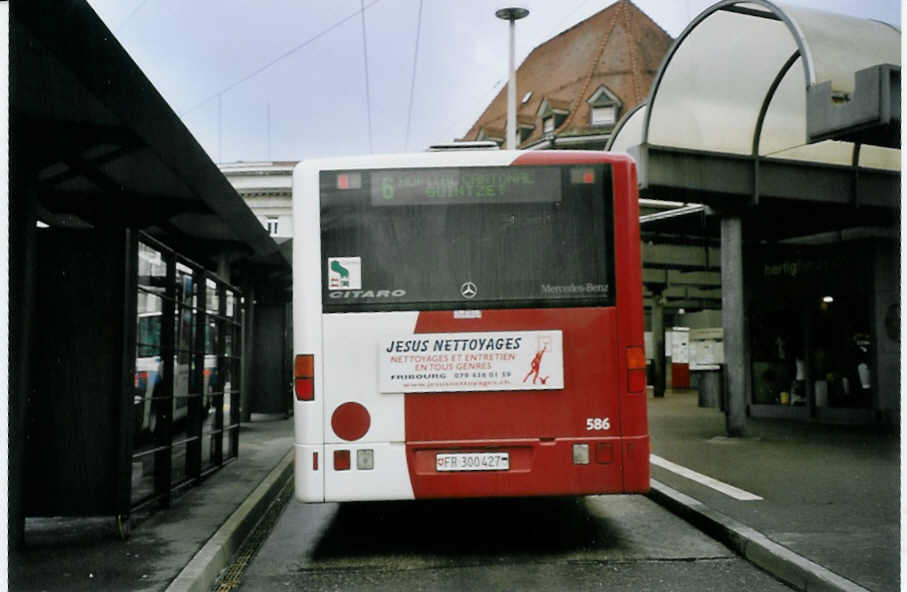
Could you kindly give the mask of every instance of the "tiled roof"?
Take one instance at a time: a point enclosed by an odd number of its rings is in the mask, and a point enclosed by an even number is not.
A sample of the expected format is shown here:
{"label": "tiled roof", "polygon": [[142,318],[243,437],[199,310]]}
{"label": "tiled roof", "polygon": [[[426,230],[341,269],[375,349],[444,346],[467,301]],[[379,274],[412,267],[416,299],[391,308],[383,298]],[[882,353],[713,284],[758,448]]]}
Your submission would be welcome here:
{"label": "tiled roof", "polygon": [[540,103],[546,101],[552,110],[561,111],[567,111],[569,112],[572,106],[571,101],[562,98],[558,98],[555,96],[545,96]]}
{"label": "tiled roof", "polygon": [[504,138],[506,131],[505,127],[497,126],[482,126],[480,130],[476,132],[477,136],[481,131],[484,131],[486,136],[490,138]]}
{"label": "tiled roof", "polygon": [[[623,103],[623,113],[645,99],[661,61],[672,42],[671,37],[629,0],[620,0],[535,48],[517,70],[517,97],[533,92],[528,102],[517,104],[518,119],[521,123],[535,121],[535,129],[519,146],[531,145],[543,137],[541,121],[536,120],[541,102],[547,99],[553,109],[569,111],[567,116],[554,135],[602,134],[602,128],[591,127],[589,98],[603,84]],[[480,128],[497,130],[506,128],[506,85],[464,136],[463,140],[475,140]]]}

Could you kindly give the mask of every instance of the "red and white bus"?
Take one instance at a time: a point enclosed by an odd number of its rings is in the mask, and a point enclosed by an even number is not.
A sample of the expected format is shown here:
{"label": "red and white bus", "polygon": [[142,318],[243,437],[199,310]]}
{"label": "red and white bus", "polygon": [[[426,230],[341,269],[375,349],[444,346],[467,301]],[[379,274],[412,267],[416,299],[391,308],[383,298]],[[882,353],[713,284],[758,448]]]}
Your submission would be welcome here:
{"label": "red and white bus", "polygon": [[627,155],[576,151],[463,151],[326,159],[299,163],[293,177],[294,238],[293,277],[296,496],[303,502],[504,496],[575,495],[648,491],[649,483],[649,437],[647,432],[638,201],[635,165]]}

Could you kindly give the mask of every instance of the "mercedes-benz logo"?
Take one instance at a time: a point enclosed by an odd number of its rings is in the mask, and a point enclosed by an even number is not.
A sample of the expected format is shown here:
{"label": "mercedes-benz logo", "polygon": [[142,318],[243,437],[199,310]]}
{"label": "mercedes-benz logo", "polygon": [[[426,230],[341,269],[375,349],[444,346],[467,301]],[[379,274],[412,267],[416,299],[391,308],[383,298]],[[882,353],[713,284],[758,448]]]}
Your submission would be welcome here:
{"label": "mercedes-benz logo", "polygon": [[478,291],[477,287],[472,281],[468,281],[464,283],[460,287],[461,294],[464,298],[471,299],[475,297]]}

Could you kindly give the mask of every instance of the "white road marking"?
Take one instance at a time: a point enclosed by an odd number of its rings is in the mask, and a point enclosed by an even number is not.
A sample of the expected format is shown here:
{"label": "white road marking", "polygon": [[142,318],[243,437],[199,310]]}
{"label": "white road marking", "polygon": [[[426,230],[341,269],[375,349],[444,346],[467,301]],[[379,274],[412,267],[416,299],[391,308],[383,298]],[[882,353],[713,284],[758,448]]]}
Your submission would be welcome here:
{"label": "white road marking", "polygon": [[652,454],[650,458],[651,463],[662,468],[716,490],[735,499],[743,501],[755,501],[762,500],[762,497],[717,480]]}

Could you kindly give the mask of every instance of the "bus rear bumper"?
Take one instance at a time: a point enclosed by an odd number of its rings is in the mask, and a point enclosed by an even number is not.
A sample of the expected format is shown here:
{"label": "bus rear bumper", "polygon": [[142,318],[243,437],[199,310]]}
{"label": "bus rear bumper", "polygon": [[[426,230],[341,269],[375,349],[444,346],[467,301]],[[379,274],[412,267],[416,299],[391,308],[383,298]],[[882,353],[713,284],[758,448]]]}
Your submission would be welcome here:
{"label": "bus rear bumper", "polygon": [[310,503],[358,501],[398,500],[414,499],[407,468],[405,443],[399,442],[376,442],[360,441],[353,443],[327,443],[323,446],[296,444],[296,458],[295,475],[296,497],[299,501]]}
{"label": "bus rear bumper", "polygon": [[[492,441],[412,442],[407,444],[407,458],[415,498],[504,497],[644,493],[649,489],[649,436],[635,437],[561,438],[548,440],[530,439]],[[509,462],[507,470],[438,470],[439,454],[482,453],[507,453]]]}

